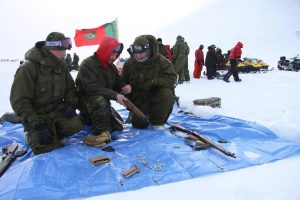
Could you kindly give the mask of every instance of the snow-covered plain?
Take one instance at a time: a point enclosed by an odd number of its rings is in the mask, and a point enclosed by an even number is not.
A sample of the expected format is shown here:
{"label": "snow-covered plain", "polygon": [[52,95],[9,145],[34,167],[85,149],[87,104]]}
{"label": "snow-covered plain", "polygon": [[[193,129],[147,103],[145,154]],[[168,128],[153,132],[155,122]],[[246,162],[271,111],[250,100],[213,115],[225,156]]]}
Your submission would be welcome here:
{"label": "snow-covered plain", "polygon": [[[242,82],[238,83],[232,81],[228,83],[215,79],[210,81],[203,78],[196,80],[191,77],[191,82],[180,85],[176,88],[176,93],[180,98],[181,107],[200,117],[209,117],[216,114],[233,117],[256,122],[270,129],[277,135],[300,143],[300,72],[284,72],[276,70],[276,62],[282,55],[293,57],[300,53],[300,0],[287,0],[283,2],[279,0],[247,0],[243,1],[233,0],[222,1],[215,0],[211,3],[201,6],[189,15],[182,16],[174,23],[165,24],[158,29],[150,29],[146,24],[143,32],[143,27],[140,23],[137,28],[130,25],[130,32],[127,36],[120,34],[120,40],[129,45],[139,33],[152,34],[163,38],[163,42],[173,45],[178,34],[183,35],[191,48],[191,53],[189,57],[190,69],[190,75],[192,73],[195,50],[202,42],[205,46],[205,54],[207,45],[214,44],[222,48],[224,52],[231,48],[239,40],[244,42],[243,57],[256,57],[262,59],[271,65],[275,69],[267,73],[253,74],[240,74]],[[164,185],[144,188],[139,190],[105,195],[87,199],[131,199],[196,199],[241,199],[245,200],[260,199],[279,199],[296,200],[300,199],[300,156],[298,155],[274,162],[223,173],[214,174],[193,179]],[[62,26],[63,21],[59,18],[50,18],[45,19],[41,16],[45,23],[41,23],[38,19],[32,20],[25,7],[17,12],[9,12],[11,16],[18,17],[19,21],[14,20],[8,16],[0,18],[9,28],[3,29],[1,35],[0,58],[22,58],[26,50],[30,48],[36,41],[43,39],[51,27],[52,31],[59,30],[65,33],[72,33],[78,27]],[[18,62],[0,62],[0,114],[11,110],[9,99],[10,89],[14,74],[18,66]],[[222,107],[218,109],[193,105],[192,100],[213,96],[222,98]],[[32,30],[33,37],[25,32],[26,40],[19,41],[3,39],[5,35],[20,35],[18,26],[26,19],[31,19],[23,31]],[[134,5],[128,2],[128,9],[119,12],[140,13],[145,14],[145,10],[140,9],[140,4]],[[81,60],[94,52],[90,49],[83,47],[72,49],[82,55]],[[172,1],[168,10],[161,11],[162,19],[153,21],[145,20],[145,23],[164,23],[163,16],[172,11],[172,4],[177,3]],[[14,8],[7,5],[9,1],[4,0],[0,8]],[[48,17],[51,6],[45,6],[43,11]],[[157,10],[159,11],[159,2],[155,1]],[[28,2],[40,4],[37,1],[32,0]],[[181,2],[189,5],[190,1]],[[83,20],[76,22],[83,24]],[[75,9],[73,2],[71,7]],[[127,17],[126,20],[134,20]],[[124,20],[123,23],[130,23]]]}

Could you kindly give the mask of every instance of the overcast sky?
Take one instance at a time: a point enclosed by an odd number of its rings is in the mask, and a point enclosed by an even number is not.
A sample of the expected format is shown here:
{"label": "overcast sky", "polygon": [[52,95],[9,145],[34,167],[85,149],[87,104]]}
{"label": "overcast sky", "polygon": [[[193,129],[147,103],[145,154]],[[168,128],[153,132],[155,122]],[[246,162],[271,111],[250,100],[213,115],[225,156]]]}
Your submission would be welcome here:
{"label": "overcast sky", "polygon": [[[186,15],[195,12],[199,7],[209,4],[203,0],[186,0],[180,3],[169,0],[164,1],[158,0],[145,1],[137,0],[131,0],[127,1],[121,0],[108,1],[88,0],[51,0],[47,1],[35,0],[0,0],[0,13],[1,35],[0,40],[1,46],[0,52],[1,57],[13,57],[18,54],[22,59],[25,52],[38,40],[44,40],[49,32],[55,31],[59,31],[72,38],[75,36],[75,29],[94,28],[118,18],[119,24],[120,40],[125,43],[125,46],[131,44],[136,36],[147,33],[153,34],[158,30],[167,25],[172,23]],[[80,51],[85,50],[93,52],[98,46],[74,48],[72,51]],[[209,2],[211,4],[214,0]]]}

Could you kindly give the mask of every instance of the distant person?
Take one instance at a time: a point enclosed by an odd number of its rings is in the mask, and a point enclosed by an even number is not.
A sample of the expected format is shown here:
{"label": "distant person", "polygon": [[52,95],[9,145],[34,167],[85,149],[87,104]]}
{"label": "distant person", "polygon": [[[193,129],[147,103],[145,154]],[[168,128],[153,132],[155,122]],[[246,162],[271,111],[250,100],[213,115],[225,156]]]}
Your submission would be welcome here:
{"label": "distant person", "polygon": [[186,82],[189,82],[190,80],[189,70],[188,63],[188,56],[190,52],[190,49],[186,41],[184,42],[186,46],[185,57],[184,73],[184,78]]}
{"label": "distant person", "polygon": [[157,39],[159,49],[159,53],[168,59],[169,59],[169,56],[165,45],[163,44],[162,43],[162,39],[160,38]]}
{"label": "distant person", "polygon": [[164,125],[167,121],[173,109],[173,105],[175,101],[174,88],[176,81],[176,74],[170,61],[158,52],[158,45],[154,36],[150,35],[141,35],[136,37],[133,43],[128,50],[130,57],[124,64],[122,75],[126,83],[131,85],[132,89],[130,94],[126,95],[143,113],[149,117],[149,122],[142,120],[137,116],[133,114],[131,121],[133,127],[138,128],[146,128],[151,124],[152,129],[159,130],[164,129]]}
{"label": "distant person", "polygon": [[70,72],[72,69],[72,58],[70,54],[68,53],[65,59],[65,60],[66,63]]}
{"label": "distant person", "polygon": [[119,74],[117,68],[114,64],[114,61],[121,55],[124,45],[114,38],[112,37],[105,37],[101,42],[99,47],[95,53],[82,61],[76,80],[77,89],[80,100],[80,114],[84,119],[86,125],[91,125],[91,134],[84,139],[85,144],[98,147],[101,147],[111,142],[111,132],[119,130],[123,130],[122,119],[111,105],[110,101],[112,100],[117,102],[122,105],[127,98],[122,94],[128,94],[131,90],[131,86],[125,83]]}
{"label": "distant person", "polygon": [[229,61],[230,51],[229,49],[225,55],[226,62]]}
{"label": "distant person", "polygon": [[77,71],[79,70],[79,56],[75,53],[73,54],[72,69],[73,69]]}
{"label": "distant person", "polygon": [[221,70],[226,68],[226,61],[225,57],[222,53],[222,50],[220,48],[216,48],[217,65],[217,70]]}
{"label": "distant person", "polygon": [[184,38],[180,35],[178,35],[176,39],[176,43],[175,44],[172,48],[171,50],[172,54],[172,61],[174,68],[175,71],[178,76],[178,84],[182,84],[185,80],[184,72],[184,68],[186,63],[186,56],[187,46],[184,42]]}
{"label": "distant person", "polygon": [[62,146],[61,140],[80,131],[83,126],[83,120],[77,115],[75,110],[78,104],[78,100],[76,96],[75,84],[64,60],[66,55],[66,50],[71,50],[71,39],[63,35],[65,34],[58,32],[52,32],[47,36],[46,41],[37,42],[35,46],[25,53],[25,62],[17,69],[11,89],[10,98],[11,105],[14,111],[22,120],[25,131],[25,138],[35,154],[39,154],[51,151]]}
{"label": "distant person", "polygon": [[201,76],[202,71],[204,63],[204,55],[203,51],[204,45],[201,44],[197,50],[195,52],[195,57],[194,68],[193,77],[196,78],[200,78]]}
{"label": "distant person", "polygon": [[230,63],[230,67],[228,71],[224,77],[223,80],[228,83],[229,81],[230,76],[233,75],[234,79],[234,81],[239,82],[243,81],[239,78],[238,73],[237,66],[240,59],[241,59],[243,44],[242,42],[238,42],[230,51],[230,57],[229,55]]}
{"label": "distant person", "polygon": [[168,55],[170,61],[172,62],[172,55],[170,47],[170,45],[166,45],[165,44]]}
{"label": "distant person", "polygon": [[214,45],[212,45],[208,47],[208,49],[205,60],[206,71],[207,79],[210,80],[214,79],[215,73],[216,71],[217,59],[215,51],[216,46]]}

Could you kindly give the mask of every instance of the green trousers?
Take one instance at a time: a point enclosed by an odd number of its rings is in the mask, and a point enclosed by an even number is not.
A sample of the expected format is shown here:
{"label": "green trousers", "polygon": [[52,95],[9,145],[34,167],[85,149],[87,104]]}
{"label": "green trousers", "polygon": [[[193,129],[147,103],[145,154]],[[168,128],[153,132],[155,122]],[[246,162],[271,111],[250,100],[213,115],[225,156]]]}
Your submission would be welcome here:
{"label": "green trousers", "polygon": [[83,129],[83,121],[81,117],[77,116],[70,119],[69,119],[65,117],[61,116],[51,120],[47,120],[47,123],[54,135],[54,139],[53,139],[52,143],[45,145],[40,144],[38,134],[36,131],[32,130],[28,130],[26,134],[27,140],[32,149],[32,150],[35,154],[39,154],[48,152],[60,147],[64,145],[60,142],[63,138],[73,135]]}

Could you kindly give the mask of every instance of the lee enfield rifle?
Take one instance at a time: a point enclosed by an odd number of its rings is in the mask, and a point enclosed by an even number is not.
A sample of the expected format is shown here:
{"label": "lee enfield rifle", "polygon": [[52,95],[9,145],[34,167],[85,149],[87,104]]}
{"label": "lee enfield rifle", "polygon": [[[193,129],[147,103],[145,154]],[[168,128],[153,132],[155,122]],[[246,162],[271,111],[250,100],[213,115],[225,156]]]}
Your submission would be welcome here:
{"label": "lee enfield rifle", "polygon": [[205,137],[194,131],[190,130],[178,125],[174,125],[170,127],[170,131],[176,131],[176,130],[184,132],[191,136],[190,138],[194,138],[194,140],[198,140],[204,143],[208,144],[219,151],[226,155],[231,157],[236,158],[235,154],[230,152],[227,150],[216,144]]}
{"label": "lee enfield rifle", "polygon": [[2,149],[3,154],[2,157],[2,162],[0,164],[0,178],[10,166],[16,159],[18,157],[23,156],[26,152],[26,150],[23,150],[17,151],[18,147],[18,144],[13,143],[7,147]]}
{"label": "lee enfield rifle", "polygon": [[148,123],[149,123],[149,120],[147,116],[138,108],[128,99],[126,100],[124,100],[125,107],[130,111],[136,115],[141,119]]}

